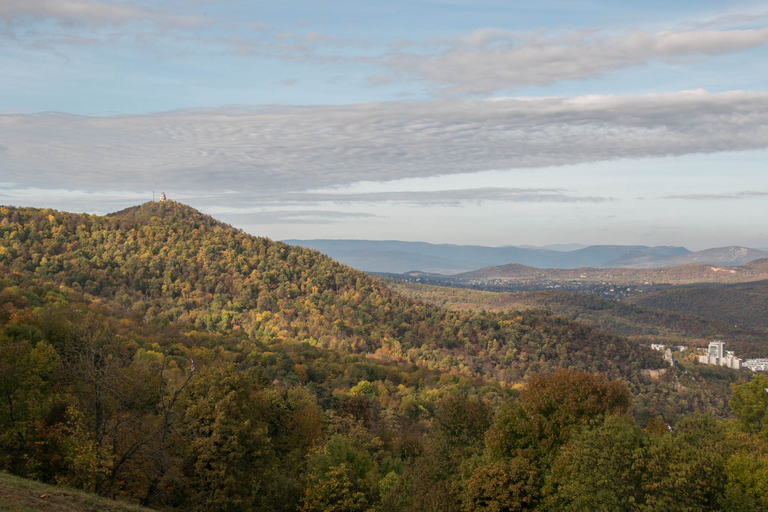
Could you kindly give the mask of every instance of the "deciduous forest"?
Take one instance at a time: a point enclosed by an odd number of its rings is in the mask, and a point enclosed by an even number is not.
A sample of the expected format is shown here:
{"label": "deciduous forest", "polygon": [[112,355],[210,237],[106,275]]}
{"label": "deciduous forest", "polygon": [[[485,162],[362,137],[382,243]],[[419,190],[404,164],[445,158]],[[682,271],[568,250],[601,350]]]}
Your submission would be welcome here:
{"label": "deciduous forest", "polygon": [[402,296],[375,278],[339,264],[316,252],[248,235],[179,203],[150,203],[104,217],[28,208],[0,207],[0,470],[45,482],[67,485],[161,510],[365,511],[680,510],[768,510],[768,377],[713,367],[670,367],[659,354],[632,340],[537,309],[477,312],[452,310]]}

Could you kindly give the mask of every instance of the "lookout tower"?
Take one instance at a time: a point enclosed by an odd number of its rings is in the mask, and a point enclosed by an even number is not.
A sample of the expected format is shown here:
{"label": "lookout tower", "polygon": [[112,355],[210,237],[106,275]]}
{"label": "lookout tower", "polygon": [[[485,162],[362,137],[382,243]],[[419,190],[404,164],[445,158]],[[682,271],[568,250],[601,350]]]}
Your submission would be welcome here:
{"label": "lookout tower", "polygon": [[164,192],[161,192],[160,196],[159,197],[159,202],[165,202],[166,200],[166,196]]}

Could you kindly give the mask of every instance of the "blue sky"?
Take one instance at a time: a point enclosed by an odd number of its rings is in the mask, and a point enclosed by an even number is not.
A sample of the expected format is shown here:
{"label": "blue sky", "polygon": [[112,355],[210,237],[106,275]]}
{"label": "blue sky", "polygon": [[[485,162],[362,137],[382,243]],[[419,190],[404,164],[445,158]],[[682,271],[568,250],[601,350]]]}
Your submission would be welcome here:
{"label": "blue sky", "polygon": [[276,2],[188,0],[109,1],[99,0],[2,0],[0,8],[0,203],[104,213],[147,201],[160,191],[253,233],[274,238],[366,238],[494,245],[541,245],[557,243],[681,245],[694,249],[732,245],[768,247],[765,213],[768,200],[768,9],[763,2],[659,2],[541,1],[525,3],[498,1],[296,1]]}

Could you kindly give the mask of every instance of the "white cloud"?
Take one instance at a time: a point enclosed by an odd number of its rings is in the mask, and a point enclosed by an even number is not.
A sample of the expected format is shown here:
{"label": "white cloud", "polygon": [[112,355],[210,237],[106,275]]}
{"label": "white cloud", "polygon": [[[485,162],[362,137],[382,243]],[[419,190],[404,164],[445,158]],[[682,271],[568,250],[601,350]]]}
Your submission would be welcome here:
{"label": "white cloud", "polygon": [[228,221],[239,225],[250,224],[332,224],[357,219],[369,219],[378,215],[364,212],[347,212],[328,210],[287,210],[281,209],[275,210],[265,209],[261,207],[233,207],[212,206],[203,208],[204,212],[213,216],[225,215]]}
{"label": "white cloud", "polygon": [[[493,28],[483,28],[475,31],[454,42],[439,53],[422,52],[418,53],[394,52],[373,61],[391,71],[390,80],[404,77],[428,83],[444,93],[473,94],[491,93],[529,85],[549,85],[565,80],[576,80],[598,75],[604,75],[620,69],[645,65],[651,60],[718,55],[768,45],[768,28],[737,30],[673,30],[654,33],[634,31],[619,35],[609,36],[593,31],[556,36],[521,34]],[[373,84],[385,82],[381,72],[371,76]]]}
{"label": "white cloud", "polygon": [[282,194],[278,200],[282,202],[318,203],[326,202],[341,203],[377,203],[382,202],[397,203],[418,206],[459,206],[468,202],[481,203],[487,201],[532,203],[537,202],[604,202],[612,199],[595,196],[579,196],[567,195],[563,189],[551,188],[517,188],[483,187],[479,188],[422,191],[395,191],[356,193],[303,192]]}
{"label": "white cloud", "polygon": [[768,191],[736,191],[738,192],[724,193],[705,193],[685,194],[681,194],[666,196],[665,199],[703,200],[734,199],[746,199],[752,197],[759,197],[768,196]]}
{"label": "white cloud", "polygon": [[451,102],[447,101],[376,103],[336,106],[200,109],[136,116],[91,117],[55,114],[0,114],[1,167],[0,181],[15,181],[20,188],[36,187],[87,190],[158,190],[209,193],[231,191],[266,199],[302,191],[341,186],[361,181],[380,181],[476,172],[489,169],[533,168],[628,158],[642,158],[761,149],[768,147],[768,93],[740,91],[721,93],[691,91],[656,95],[529,98]]}
{"label": "white cloud", "polygon": [[[156,8],[129,1],[81,0],[1,0],[0,5],[0,36],[28,48],[49,50],[98,42],[105,45],[130,44],[149,54],[164,55],[182,54],[209,57],[223,54],[250,59],[294,61],[318,66],[337,65],[356,76],[364,69],[372,86],[403,80],[427,84],[433,92],[457,95],[482,95],[528,86],[545,86],[568,80],[579,80],[661,60],[679,64],[682,59],[701,58],[746,50],[768,44],[768,28],[715,29],[701,23],[695,28],[652,32],[635,28],[610,32],[604,28],[556,34],[537,32],[517,32],[495,27],[484,27],[457,37],[438,35],[419,41],[394,41],[368,34],[355,37],[312,31],[288,33],[257,19],[207,16],[204,8],[194,2],[163,4]],[[759,21],[761,16],[739,17],[736,12],[729,18],[734,22]],[[199,29],[208,28],[203,37]]]}

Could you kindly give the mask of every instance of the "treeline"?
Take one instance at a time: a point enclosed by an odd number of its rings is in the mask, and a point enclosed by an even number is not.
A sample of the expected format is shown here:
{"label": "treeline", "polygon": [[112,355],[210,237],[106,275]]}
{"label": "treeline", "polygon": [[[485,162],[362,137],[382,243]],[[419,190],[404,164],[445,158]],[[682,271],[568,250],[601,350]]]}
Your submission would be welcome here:
{"label": "treeline", "polygon": [[383,361],[275,338],[255,340],[238,331],[224,334],[147,323],[50,286],[26,289],[6,284],[0,292],[0,469],[43,481],[68,485],[165,510],[363,511],[650,510],[768,510],[764,489],[768,476],[768,417],[767,378],[762,375],[736,387],[730,404],[737,420],[725,422],[706,415],[687,416],[670,429],[661,416],[651,416],[639,426],[630,414],[632,396],[625,382],[569,369],[530,377],[524,385],[508,387],[487,380],[443,373],[407,362]]}

